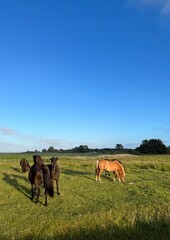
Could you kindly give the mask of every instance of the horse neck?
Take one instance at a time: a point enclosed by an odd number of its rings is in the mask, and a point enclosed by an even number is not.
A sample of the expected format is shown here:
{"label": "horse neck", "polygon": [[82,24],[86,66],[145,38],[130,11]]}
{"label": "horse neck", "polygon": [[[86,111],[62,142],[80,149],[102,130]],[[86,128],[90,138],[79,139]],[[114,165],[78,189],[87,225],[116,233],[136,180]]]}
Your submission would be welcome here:
{"label": "horse neck", "polygon": [[57,168],[57,164],[55,160],[51,165],[51,168],[52,172],[56,172],[55,171]]}
{"label": "horse neck", "polygon": [[125,172],[124,168],[122,164],[120,164],[120,170],[123,176],[125,176]]}

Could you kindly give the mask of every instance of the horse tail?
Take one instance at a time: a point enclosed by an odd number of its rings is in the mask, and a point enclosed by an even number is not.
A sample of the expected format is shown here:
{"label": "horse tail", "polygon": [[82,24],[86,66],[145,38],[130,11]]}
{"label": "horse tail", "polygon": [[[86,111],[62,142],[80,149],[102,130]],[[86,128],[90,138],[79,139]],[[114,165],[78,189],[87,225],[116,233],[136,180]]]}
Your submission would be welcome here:
{"label": "horse tail", "polygon": [[99,168],[99,160],[97,160],[96,163],[96,174],[98,172]]}
{"label": "horse tail", "polygon": [[97,160],[96,163],[95,171],[96,179],[96,181],[99,174],[99,160]]}
{"label": "horse tail", "polygon": [[51,178],[49,168],[47,166],[43,165],[42,168],[44,182],[45,188],[47,191],[50,197],[54,197],[54,191],[53,182]]}

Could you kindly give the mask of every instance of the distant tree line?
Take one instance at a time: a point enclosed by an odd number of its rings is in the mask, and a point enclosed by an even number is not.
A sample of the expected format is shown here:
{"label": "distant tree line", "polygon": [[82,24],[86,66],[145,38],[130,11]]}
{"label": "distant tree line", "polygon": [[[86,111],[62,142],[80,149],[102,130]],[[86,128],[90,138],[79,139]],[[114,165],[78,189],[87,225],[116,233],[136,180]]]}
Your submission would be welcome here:
{"label": "distant tree line", "polygon": [[[65,150],[61,149],[56,149],[52,146],[51,146],[47,149],[43,149],[42,152],[45,153],[69,153],[88,153],[107,154],[119,154],[123,153],[130,154],[166,154],[170,153],[170,147],[166,147],[160,139],[148,139],[150,140],[144,139],[146,140],[142,140],[142,142],[140,146],[135,149],[130,149],[124,148],[122,144],[115,144],[117,145],[113,148],[104,148],[100,149],[96,148],[90,148],[86,145],[81,145],[78,147],[77,147],[70,149]],[[34,151],[38,152],[37,150]]]}

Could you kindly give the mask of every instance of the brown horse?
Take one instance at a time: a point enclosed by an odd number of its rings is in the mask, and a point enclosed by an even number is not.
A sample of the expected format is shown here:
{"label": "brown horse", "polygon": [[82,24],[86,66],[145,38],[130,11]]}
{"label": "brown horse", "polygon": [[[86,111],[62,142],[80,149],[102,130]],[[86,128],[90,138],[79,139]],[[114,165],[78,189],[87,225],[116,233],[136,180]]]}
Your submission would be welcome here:
{"label": "brown horse", "polygon": [[51,160],[51,164],[46,165],[49,167],[51,177],[54,183],[54,181],[56,181],[56,185],[57,195],[60,195],[59,190],[59,181],[60,173],[59,166],[57,164],[58,159],[57,157],[53,157],[49,160]]}
{"label": "brown horse", "polygon": [[116,175],[118,177],[120,182],[124,182],[125,176],[125,171],[121,162],[117,160],[112,161],[104,160],[97,160],[96,165],[95,174],[96,172],[96,181],[101,181],[100,177],[102,173],[103,170],[105,170],[109,172],[111,171],[115,173],[114,182],[115,180]]}
{"label": "brown horse", "polygon": [[32,193],[31,200],[33,200],[35,196],[36,198],[36,203],[38,203],[40,194],[40,185],[43,184],[44,184],[45,190],[45,206],[47,206],[47,192],[49,196],[52,197],[54,196],[54,192],[52,178],[51,180],[49,168],[44,164],[42,159],[40,156],[36,155],[34,157],[33,155],[34,163],[30,169],[28,177],[31,184],[31,195]]}
{"label": "brown horse", "polygon": [[24,173],[28,171],[29,171],[30,167],[29,163],[28,162],[24,157],[22,160],[21,158],[20,164],[22,171],[22,173]]}

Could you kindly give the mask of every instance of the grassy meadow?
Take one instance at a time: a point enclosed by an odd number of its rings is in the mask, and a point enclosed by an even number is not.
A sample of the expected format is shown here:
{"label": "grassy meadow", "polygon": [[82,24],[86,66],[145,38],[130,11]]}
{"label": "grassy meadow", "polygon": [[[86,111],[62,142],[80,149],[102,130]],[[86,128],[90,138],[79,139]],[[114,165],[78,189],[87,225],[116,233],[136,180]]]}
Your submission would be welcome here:
{"label": "grassy meadow", "polygon": [[[58,155],[59,158],[58,163],[61,171],[60,182],[59,181],[61,195],[53,198],[48,198],[48,206],[44,207],[44,188],[41,189],[40,203],[36,204],[30,200],[30,184],[28,180],[28,173],[22,173],[19,162],[21,158],[25,157],[32,166],[33,161],[31,154],[0,154],[0,239],[5,240],[48,240],[57,239],[61,240],[66,239],[85,240],[83,239],[94,240],[106,239],[131,240],[166,240],[170,239],[170,155],[141,156],[127,155],[110,155],[104,156],[98,155]],[[110,159],[116,158],[122,161],[126,172],[125,183],[113,182],[112,177],[106,176],[102,173],[102,183],[96,183],[94,173],[96,160],[104,157]],[[50,163],[49,158],[53,155],[41,155],[46,163]]]}

